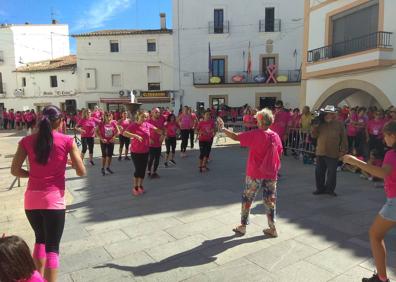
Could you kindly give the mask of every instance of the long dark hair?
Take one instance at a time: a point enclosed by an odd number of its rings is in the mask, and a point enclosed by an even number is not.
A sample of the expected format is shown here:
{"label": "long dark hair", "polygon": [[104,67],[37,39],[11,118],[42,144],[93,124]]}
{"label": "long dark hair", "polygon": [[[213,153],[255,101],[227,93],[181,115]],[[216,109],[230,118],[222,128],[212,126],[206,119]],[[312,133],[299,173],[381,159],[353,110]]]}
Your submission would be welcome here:
{"label": "long dark hair", "polygon": [[9,236],[7,237],[0,238],[0,281],[5,282],[11,282],[28,279],[30,278],[35,270],[34,262],[31,256],[29,248],[23,239],[17,236]]}
{"label": "long dark hair", "polygon": [[49,157],[53,144],[53,138],[52,131],[55,124],[62,116],[61,112],[59,108],[51,105],[44,108],[42,112],[42,118],[38,125],[39,130],[38,131],[36,142],[34,149],[36,156],[36,162],[43,165],[47,164]]}

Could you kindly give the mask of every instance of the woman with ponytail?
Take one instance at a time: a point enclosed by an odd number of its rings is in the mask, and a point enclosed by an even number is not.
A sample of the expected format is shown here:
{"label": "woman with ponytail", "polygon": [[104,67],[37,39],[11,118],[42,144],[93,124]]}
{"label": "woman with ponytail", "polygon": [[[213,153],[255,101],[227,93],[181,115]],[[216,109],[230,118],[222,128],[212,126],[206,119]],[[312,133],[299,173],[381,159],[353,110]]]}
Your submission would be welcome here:
{"label": "woman with ponytail", "polygon": [[[72,138],[57,131],[61,122],[61,111],[56,106],[49,106],[44,108],[41,119],[38,124],[38,132],[25,137],[20,141],[12,163],[11,172],[14,176],[29,178],[26,192],[24,198],[25,213],[34,231],[36,240],[33,253],[33,258],[38,271],[43,274],[48,282],[56,281],[59,264],[59,246],[65,222],[65,174],[68,155],[70,155],[72,166],[76,171],[78,176],[84,176],[86,172],[77,147]],[[27,156],[29,163],[29,171],[22,168],[24,162]]]}

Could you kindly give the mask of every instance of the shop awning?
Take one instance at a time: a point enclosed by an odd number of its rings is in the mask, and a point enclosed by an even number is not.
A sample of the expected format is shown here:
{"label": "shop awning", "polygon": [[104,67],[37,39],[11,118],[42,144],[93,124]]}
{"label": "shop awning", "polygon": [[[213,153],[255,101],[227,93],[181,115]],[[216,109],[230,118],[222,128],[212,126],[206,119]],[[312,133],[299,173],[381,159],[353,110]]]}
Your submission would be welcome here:
{"label": "shop awning", "polygon": [[100,98],[100,102],[102,103],[109,104],[131,104],[131,102],[129,98]]}

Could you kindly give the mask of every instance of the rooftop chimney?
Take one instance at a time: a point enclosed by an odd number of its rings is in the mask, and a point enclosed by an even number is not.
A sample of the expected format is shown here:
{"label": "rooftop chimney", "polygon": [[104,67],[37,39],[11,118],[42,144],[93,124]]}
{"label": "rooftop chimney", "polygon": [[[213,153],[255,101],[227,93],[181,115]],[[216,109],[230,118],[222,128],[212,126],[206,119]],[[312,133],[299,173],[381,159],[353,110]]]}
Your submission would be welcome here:
{"label": "rooftop chimney", "polygon": [[56,25],[57,23],[58,25],[58,21],[56,19],[52,19],[52,24]]}
{"label": "rooftop chimney", "polygon": [[167,29],[166,26],[166,14],[164,13],[160,13],[160,18],[161,30],[165,30]]}

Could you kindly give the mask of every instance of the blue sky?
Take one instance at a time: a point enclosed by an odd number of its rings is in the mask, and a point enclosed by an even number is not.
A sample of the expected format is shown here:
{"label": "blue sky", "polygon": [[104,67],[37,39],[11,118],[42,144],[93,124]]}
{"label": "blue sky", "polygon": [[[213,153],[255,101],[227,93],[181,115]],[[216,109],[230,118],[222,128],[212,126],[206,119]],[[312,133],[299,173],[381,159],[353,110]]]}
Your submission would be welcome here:
{"label": "blue sky", "polygon": [[[93,0],[73,0],[69,1],[59,0],[0,0],[0,23],[17,24],[28,22],[34,24],[51,23],[51,11],[53,11],[55,18],[61,23],[67,23],[71,34],[103,29],[140,29],[159,28],[159,13],[164,11],[167,15],[167,27],[171,27],[172,0]],[[73,52],[75,48],[74,40],[71,38],[71,48]]]}

